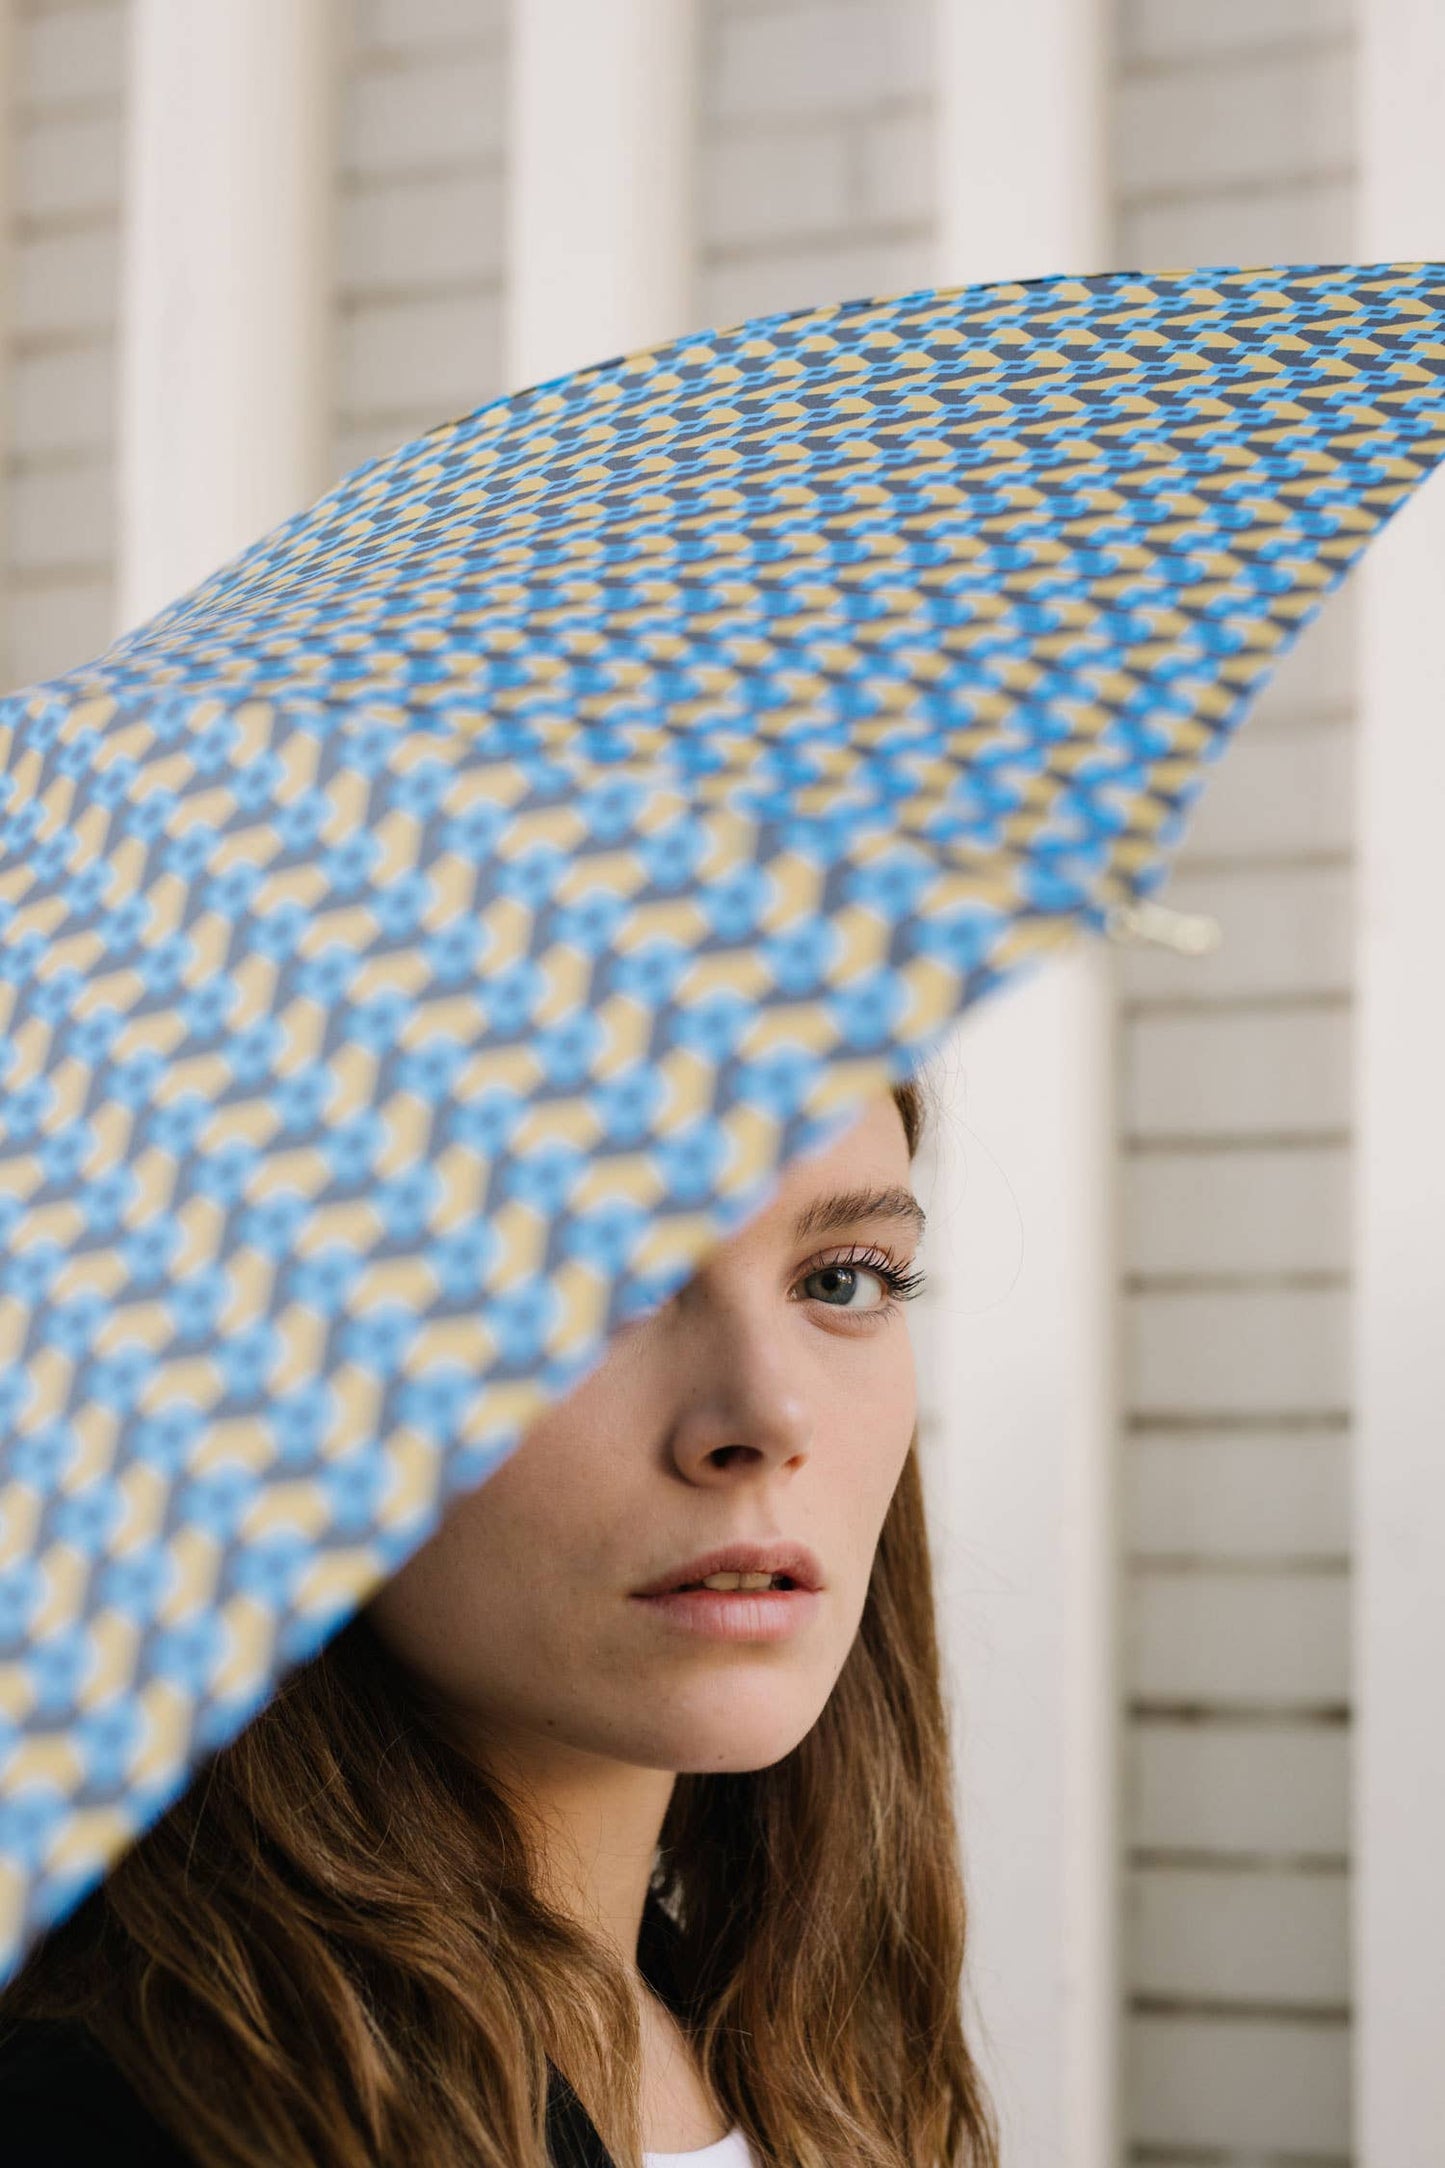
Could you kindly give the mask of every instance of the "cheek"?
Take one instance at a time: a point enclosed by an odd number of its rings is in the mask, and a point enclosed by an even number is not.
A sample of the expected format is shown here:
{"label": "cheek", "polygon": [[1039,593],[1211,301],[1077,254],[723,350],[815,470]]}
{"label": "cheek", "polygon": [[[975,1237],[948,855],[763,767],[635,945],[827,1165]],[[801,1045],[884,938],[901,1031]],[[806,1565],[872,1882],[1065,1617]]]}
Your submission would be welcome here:
{"label": "cheek", "polygon": [[[434,1685],[465,1697],[490,1679],[553,1660],[554,1592],[586,1575],[597,1531],[605,1521],[587,1465],[554,1466],[544,1440],[525,1443],[475,1492],[455,1502],[440,1528],[372,1601],[370,1615],[384,1639]],[[565,1628],[565,1613],[554,1624]]]}
{"label": "cheek", "polygon": [[[808,1523],[797,1531],[817,1537],[817,1547],[834,1564],[840,1595],[846,1579],[848,1600],[836,1616],[836,1632],[849,1644],[861,1616],[878,1541],[912,1441],[917,1410],[911,1361],[907,1351],[887,1363],[855,1364],[853,1375],[833,1373],[816,1405],[818,1449],[807,1482]],[[841,1662],[846,1645],[835,1652]]]}
{"label": "cheek", "polygon": [[839,1499],[850,1507],[850,1524],[875,1536],[903,1466],[916,1425],[916,1386],[911,1346],[894,1344],[872,1364],[838,1368],[826,1376],[817,1410],[818,1474]]}

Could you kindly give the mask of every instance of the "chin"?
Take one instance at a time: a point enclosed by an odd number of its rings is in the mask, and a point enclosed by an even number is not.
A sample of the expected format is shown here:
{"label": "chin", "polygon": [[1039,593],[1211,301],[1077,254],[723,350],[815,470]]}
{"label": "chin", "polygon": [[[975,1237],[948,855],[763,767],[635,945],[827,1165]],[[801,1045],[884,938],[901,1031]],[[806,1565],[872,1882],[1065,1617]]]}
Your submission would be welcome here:
{"label": "chin", "polygon": [[740,1774],[758,1771],[772,1766],[786,1757],[806,1734],[806,1726],[804,1731],[781,1738],[740,1743],[734,1739],[714,1742],[711,1747],[695,1741],[679,1742],[678,1751],[663,1764],[676,1775],[699,1774]]}
{"label": "chin", "polygon": [[621,1758],[677,1774],[744,1773],[769,1767],[793,1751],[815,1723],[823,1705],[813,1696],[782,1693],[779,1680],[759,1679],[740,1692],[736,1681],[707,1696],[704,1690],[688,1697],[688,1705],[670,1708],[655,1700]]}

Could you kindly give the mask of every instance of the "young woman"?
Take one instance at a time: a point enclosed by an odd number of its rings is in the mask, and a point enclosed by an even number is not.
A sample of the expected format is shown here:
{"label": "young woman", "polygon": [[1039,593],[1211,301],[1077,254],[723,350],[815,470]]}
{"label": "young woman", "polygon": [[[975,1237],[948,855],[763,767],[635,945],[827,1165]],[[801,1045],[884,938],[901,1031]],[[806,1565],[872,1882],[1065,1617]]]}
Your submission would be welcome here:
{"label": "young woman", "polygon": [[33,1958],[0,2003],[0,2153],[11,2168],[545,2168],[663,2168],[994,2168],[997,2140],[958,2015],[964,1919],[914,1427],[916,1379],[904,1318],[922,1219],[907,1182],[924,1117],[913,1084],[880,1095],[843,1139],[787,1170],[775,1196],[660,1309],[620,1331],[602,1362],[313,1662],[302,1668]]}

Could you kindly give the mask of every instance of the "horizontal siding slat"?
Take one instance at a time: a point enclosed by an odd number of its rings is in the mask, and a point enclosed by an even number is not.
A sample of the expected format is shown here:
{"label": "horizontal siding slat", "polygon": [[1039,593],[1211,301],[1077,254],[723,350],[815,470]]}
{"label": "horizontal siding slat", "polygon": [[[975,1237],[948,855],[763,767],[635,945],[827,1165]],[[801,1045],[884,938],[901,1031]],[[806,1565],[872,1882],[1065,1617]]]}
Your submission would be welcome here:
{"label": "horizontal siding slat", "polygon": [[1144,64],[1174,63],[1345,38],[1354,28],[1353,0],[1209,0],[1202,6],[1191,0],[1121,0],[1118,55],[1125,70]]}
{"label": "horizontal siding slat", "polygon": [[901,226],[927,224],[934,216],[936,179],[934,121],[930,105],[921,103],[915,107],[870,118],[863,117],[852,131],[857,161],[855,218],[862,224]]}
{"label": "horizontal siding slat", "polygon": [[1279,1413],[1330,1416],[1350,1405],[1350,1307],[1347,1295],[1337,1290],[1266,1289],[1243,1291],[1155,1291],[1132,1295],[1124,1302],[1126,1403],[1135,1414]]}
{"label": "horizontal siding slat", "polygon": [[350,298],[439,283],[490,283],[502,276],[502,172],[499,168],[408,180],[396,179],[344,193],[339,209],[338,270],[341,293]]}
{"label": "horizontal siding slat", "polygon": [[66,452],[91,452],[109,449],[114,438],[114,343],[106,337],[83,346],[17,356],[11,363],[11,456],[23,460]]}
{"label": "horizontal siding slat", "polygon": [[465,413],[495,392],[501,376],[501,322],[499,293],[490,292],[426,299],[416,298],[354,310],[345,317],[340,328],[339,386],[342,411],[351,422],[372,414],[429,406],[436,421]]}
{"label": "horizontal siding slat", "polygon": [[409,414],[395,413],[356,423],[341,430],[335,440],[333,478],[337,480],[362,464],[390,452],[424,432],[437,420],[436,415],[429,410]]}
{"label": "horizontal siding slat", "polygon": [[10,561],[13,569],[24,574],[58,569],[105,568],[109,562],[114,520],[114,472],[109,459],[99,458],[60,468],[21,473],[12,477],[9,490]]}
{"label": "horizontal siding slat", "polygon": [[929,90],[934,62],[931,11],[914,0],[817,0],[782,11],[746,13],[714,8],[708,12],[703,88],[706,114],[717,120],[769,116],[795,119],[873,109],[884,100],[920,95]]}
{"label": "horizontal siding slat", "polygon": [[1277,1435],[1245,1432],[1186,1436],[1135,1434],[1126,1445],[1126,1541],[1134,1554],[1228,1560],[1345,1556],[1350,1546],[1349,1439],[1343,1431]]}
{"label": "horizontal siding slat", "polygon": [[854,243],[788,245],[727,260],[712,259],[701,269],[699,314],[703,324],[730,327],[752,315],[839,300],[856,300],[910,290],[933,276],[932,236],[922,231],[916,235],[871,238]]}
{"label": "horizontal siding slat", "polygon": [[103,573],[27,586],[20,594],[10,596],[6,614],[6,649],[9,679],[15,686],[37,682],[95,658],[117,631],[114,590],[108,566]]}
{"label": "horizontal siding slat", "polygon": [[1119,215],[1119,253],[1125,265],[1142,269],[1280,261],[1347,261],[1353,253],[1355,193],[1346,175],[1336,180],[1238,194],[1224,191],[1209,197],[1147,202],[1131,206]]}
{"label": "horizontal siding slat", "polygon": [[342,113],[342,164],[345,174],[366,176],[433,170],[497,159],[503,150],[505,119],[505,72],[498,55],[487,53],[457,54],[405,67],[357,72],[348,86]]}
{"label": "horizontal siding slat", "polygon": [[1349,1153],[1340,1146],[1282,1151],[1211,1151],[1137,1154],[1126,1158],[1120,1171],[1124,1249],[1131,1274],[1346,1272],[1351,1262],[1351,1173]]}
{"label": "horizontal siding slat", "polygon": [[1126,2080],[1129,2134],[1135,2146],[1215,2148],[1289,2159],[1311,2154],[1346,2158],[1351,2141],[1348,2033],[1344,2023],[1298,2025],[1254,2019],[1135,2016],[1126,2027]]}
{"label": "horizontal siding slat", "polygon": [[1261,729],[1256,715],[1240,732],[1227,757],[1208,771],[1204,787],[1191,809],[1177,862],[1186,871],[1194,861],[1260,858],[1279,860],[1295,855],[1348,853],[1353,842],[1354,742],[1352,729],[1342,723],[1324,723],[1302,728]]}
{"label": "horizontal siding slat", "polygon": [[1306,1725],[1277,1727],[1135,1724],[1129,1727],[1126,1746],[1129,1839],[1137,1848],[1249,1855],[1318,1856],[1344,1855],[1349,1846],[1350,1742],[1345,1728]]}
{"label": "horizontal siding slat", "polygon": [[504,35],[508,25],[508,0],[355,0],[354,48],[365,55],[406,54],[441,46],[449,47]]}
{"label": "horizontal siding slat", "polygon": [[[1348,590],[1334,593],[1286,649],[1249,714],[1244,728],[1256,734],[1274,727],[1294,726],[1327,715],[1338,716],[1350,703],[1355,678],[1358,625],[1354,597]],[[1260,260],[1289,256],[1289,249],[1268,250]]]}
{"label": "horizontal siding slat", "polygon": [[119,100],[124,84],[127,9],[120,0],[101,0],[101,4],[68,7],[55,13],[26,15],[18,27],[16,62],[17,83],[22,106],[26,111],[111,98]]}
{"label": "horizontal siding slat", "polygon": [[1342,1876],[1255,1873],[1210,1869],[1151,1868],[1134,1870],[1128,1878],[1125,1904],[1127,1977],[1135,1994],[1243,2002],[1338,2007],[1350,2001],[1348,1887]]}
{"label": "horizontal siding slat", "polygon": [[1349,1682],[1350,1585],[1345,1574],[1259,1576],[1218,1573],[1176,1573],[1135,1569],[1129,1576],[1125,1599],[1127,1684],[1134,1698],[1169,1703],[1211,1702],[1324,1704],[1346,1698]]}
{"label": "horizontal siding slat", "polygon": [[1186,68],[1124,78],[1118,92],[1115,181],[1124,201],[1155,193],[1278,186],[1337,169],[1349,157],[1354,135],[1352,52],[1343,42],[1339,47],[1197,61]]}
{"label": "horizontal siding slat", "polygon": [[118,112],[82,117],[33,119],[19,128],[17,145],[17,188],[27,221],[110,213],[119,199],[121,181],[121,124]]}
{"label": "horizontal siding slat", "polygon": [[782,209],[790,237],[836,234],[849,239],[853,149],[852,130],[833,124],[799,130],[790,128],[724,134],[703,145],[700,162],[700,245],[704,250],[764,244],[776,238]]}
{"label": "horizontal siding slat", "polygon": [[108,331],[114,323],[118,308],[119,238],[114,222],[91,229],[52,235],[22,236],[14,250],[15,299],[13,329],[20,337]]}
{"label": "horizontal siding slat", "polygon": [[1346,1131],[1352,1118],[1351,1018],[1346,1011],[1140,1017],[1125,1031],[1124,1117],[1126,1130],[1141,1137],[1317,1136]]}

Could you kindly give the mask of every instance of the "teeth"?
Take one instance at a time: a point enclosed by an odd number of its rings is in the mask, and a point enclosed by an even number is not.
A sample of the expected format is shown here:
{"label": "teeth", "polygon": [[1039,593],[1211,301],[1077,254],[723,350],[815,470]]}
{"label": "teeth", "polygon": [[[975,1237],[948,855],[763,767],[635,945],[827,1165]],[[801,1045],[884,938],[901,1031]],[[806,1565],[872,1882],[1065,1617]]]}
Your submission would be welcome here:
{"label": "teeth", "polygon": [[750,1573],[722,1572],[707,1577],[700,1585],[709,1589],[724,1591],[758,1591],[770,1588],[775,1577],[770,1573]]}

